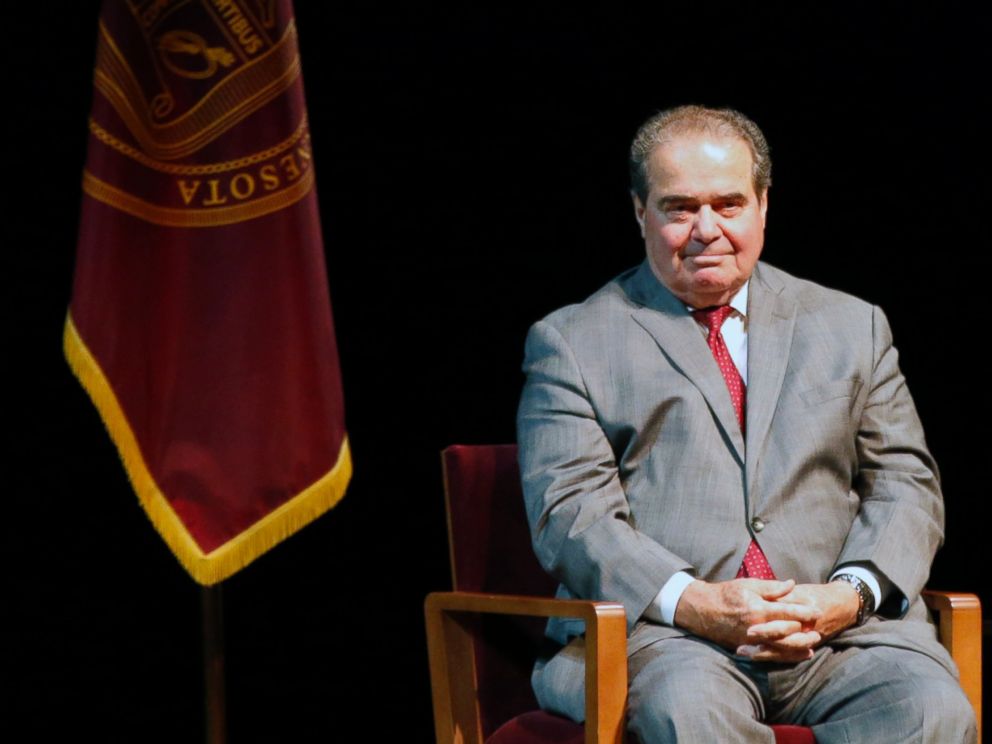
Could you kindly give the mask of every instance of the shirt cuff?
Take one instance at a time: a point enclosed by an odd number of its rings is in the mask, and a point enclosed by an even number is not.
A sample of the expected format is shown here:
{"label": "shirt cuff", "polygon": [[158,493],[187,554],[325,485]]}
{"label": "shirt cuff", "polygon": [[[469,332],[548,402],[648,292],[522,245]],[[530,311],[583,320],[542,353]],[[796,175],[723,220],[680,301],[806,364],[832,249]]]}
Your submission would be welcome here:
{"label": "shirt cuff", "polygon": [[686,571],[679,571],[671,576],[645,611],[643,616],[648,619],[668,625],[674,625],[674,618],[677,605],[682,594],[688,585],[697,579]]}
{"label": "shirt cuff", "polygon": [[888,580],[883,577],[878,576],[874,571],[862,565],[848,564],[839,567],[834,571],[830,578],[831,582],[838,574],[851,574],[862,580],[869,588],[874,596],[876,609],[880,607],[887,594],[890,587]]}

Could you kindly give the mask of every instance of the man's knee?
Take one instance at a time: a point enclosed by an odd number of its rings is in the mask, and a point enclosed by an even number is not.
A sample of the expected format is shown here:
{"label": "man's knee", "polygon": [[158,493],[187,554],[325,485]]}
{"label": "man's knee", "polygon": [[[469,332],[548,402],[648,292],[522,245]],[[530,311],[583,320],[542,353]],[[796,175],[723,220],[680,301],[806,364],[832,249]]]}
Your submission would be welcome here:
{"label": "man's knee", "polygon": [[861,739],[881,742],[924,742],[928,744],[953,744],[974,742],[978,735],[973,709],[956,679],[937,661],[919,652],[894,647],[847,648],[822,667],[827,679],[812,704],[811,711],[818,711],[804,721],[813,726],[818,741],[827,744]]}
{"label": "man's knee", "polygon": [[876,659],[876,663],[885,661],[885,667],[891,679],[892,694],[896,700],[908,702],[911,708],[919,712],[921,741],[939,744],[976,741],[977,737],[977,726],[973,708],[959,683],[945,668],[929,657],[913,651],[891,648],[876,648],[869,651]]}
{"label": "man's knee", "polygon": [[973,707],[958,683],[948,675],[947,679],[927,680],[916,696],[923,712],[924,741],[933,742],[966,742],[971,743],[977,741],[977,723]]}
{"label": "man's knee", "polygon": [[669,639],[655,644],[635,654],[630,663],[631,680],[628,702],[628,728],[642,742],[701,742],[745,740],[751,742],[772,741],[771,730],[759,723],[763,712],[760,694],[752,681],[740,672],[727,656],[704,643],[688,639]]}
{"label": "man's knee", "polygon": [[544,710],[564,716],[578,722],[585,721],[585,639],[580,637],[574,639],[548,660],[538,660],[532,674],[532,687],[539,705]]}

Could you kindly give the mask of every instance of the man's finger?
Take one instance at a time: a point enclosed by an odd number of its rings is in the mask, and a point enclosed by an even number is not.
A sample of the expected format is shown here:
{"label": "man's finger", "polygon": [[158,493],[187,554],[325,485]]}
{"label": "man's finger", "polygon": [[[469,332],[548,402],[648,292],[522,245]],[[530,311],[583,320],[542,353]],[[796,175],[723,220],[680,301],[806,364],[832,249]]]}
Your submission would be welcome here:
{"label": "man's finger", "polygon": [[809,605],[786,602],[766,601],[760,610],[765,618],[764,622],[769,622],[773,620],[790,620],[808,624],[813,623],[821,617],[820,610]]}
{"label": "man's finger", "polygon": [[781,598],[793,590],[795,586],[795,581],[791,579],[782,581],[776,580],[756,580],[752,579],[748,581],[751,589],[767,600],[773,600]]}
{"label": "man's finger", "polygon": [[822,639],[821,633],[815,631],[805,631],[791,634],[782,638],[769,640],[757,645],[768,648],[772,648],[780,650],[794,650],[813,649]]}
{"label": "man's finger", "polygon": [[802,623],[794,620],[775,620],[750,626],[747,630],[747,640],[751,643],[759,644],[768,641],[773,641],[781,639],[804,630]]}

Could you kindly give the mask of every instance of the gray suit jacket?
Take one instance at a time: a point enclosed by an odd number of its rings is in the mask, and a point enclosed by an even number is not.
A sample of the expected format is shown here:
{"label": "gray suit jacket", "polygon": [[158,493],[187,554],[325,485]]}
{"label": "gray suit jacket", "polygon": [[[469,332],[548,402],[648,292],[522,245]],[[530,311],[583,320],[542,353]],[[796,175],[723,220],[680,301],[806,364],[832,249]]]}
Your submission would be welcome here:
{"label": "gray suit jacket", "polygon": [[[657,281],[646,262],[615,279],[583,303],[561,309],[531,327],[524,366],[527,377],[518,415],[518,438],[524,491],[535,551],[544,568],[561,582],[559,596],[622,601],[628,616],[629,654],[655,641],[685,632],[643,620],[641,615],[673,573],[684,570],[709,581],[734,578],[752,536],[757,537],[777,577],[804,583],[823,583],[840,563],[867,562],[895,587],[876,618],[833,639],[835,645],[894,645],[924,651],[953,671],[953,664],[938,642],[920,595],[943,533],[943,511],[937,469],[925,445],[921,426],[898,364],[887,321],[878,307],[758,263],[749,287],[746,439],[740,432],[727,388],[700,329],[683,304]],[[581,621],[551,620],[547,634],[562,644],[582,633]],[[756,536],[749,525],[756,516],[766,525]]]}

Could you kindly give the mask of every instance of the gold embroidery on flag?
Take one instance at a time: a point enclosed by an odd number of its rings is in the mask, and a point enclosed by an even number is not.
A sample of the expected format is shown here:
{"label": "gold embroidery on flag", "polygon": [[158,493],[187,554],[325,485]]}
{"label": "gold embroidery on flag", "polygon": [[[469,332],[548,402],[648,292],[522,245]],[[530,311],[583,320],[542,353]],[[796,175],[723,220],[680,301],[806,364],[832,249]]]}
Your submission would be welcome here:
{"label": "gold embroidery on flag", "polygon": [[256,11],[264,28],[272,28],[275,24],[275,0],[255,0]]}
{"label": "gold embroidery on flag", "polygon": [[240,46],[244,53],[248,55],[253,54],[263,47],[262,37],[269,41],[264,31],[264,25],[259,23],[250,10],[247,3],[239,3],[234,0],[210,0],[203,5],[211,10],[213,15],[220,18],[221,22],[225,27],[224,32],[230,40]]}
{"label": "gold embroidery on flag", "polygon": [[[199,35],[189,32],[169,38],[165,51],[160,47],[148,50],[159,89],[154,95],[146,94],[134,70],[104,24],[100,24],[94,85],[114,108],[143,150],[153,158],[171,160],[186,156],[198,150],[288,89],[299,76],[300,68],[295,24],[290,21],[280,41],[253,59],[237,64],[217,47],[208,45]],[[233,70],[226,73],[187,109],[170,119],[176,108],[176,100],[162,74],[164,70],[173,71],[160,58],[167,52],[179,54],[183,48],[216,57],[211,76],[222,68],[225,59]],[[195,35],[203,44],[192,40]]]}
{"label": "gold embroidery on flag", "polygon": [[[157,47],[164,65],[171,71],[178,76],[196,80],[209,78],[215,75],[220,67],[230,68],[236,61],[235,56],[225,47],[209,47],[202,36],[187,30],[174,30],[162,35],[159,39]],[[181,65],[179,61],[192,59],[191,65],[198,65],[195,68]]]}
{"label": "gold embroidery on flag", "polygon": [[[235,199],[247,199],[249,184],[249,174],[239,172],[226,183],[229,190],[226,194],[221,192],[220,179],[209,179],[205,185],[201,181],[196,182],[195,192],[184,191],[184,196],[191,202],[203,186],[205,198],[199,203],[209,206],[218,205],[213,208],[175,208],[159,206],[109,184],[85,170],[83,178],[83,191],[95,199],[141,219],[164,226],[194,228],[222,226],[257,218],[292,205],[301,199],[311,190],[313,183],[312,169],[307,168],[287,187],[256,199],[229,206],[219,206],[228,202],[229,196]],[[184,182],[179,181],[180,190],[184,188]],[[193,189],[192,184],[186,184],[187,189]]]}
{"label": "gold embroidery on flag", "polygon": [[160,172],[175,175],[208,175],[246,167],[274,157],[291,148],[304,137],[309,138],[308,122],[305,116],[293,134],[281,142],[265,150],[238,159],[215,163],[192,165],[183,165],[164,162],[154,159],[116,138],[91,118],[89,122],[90,131],[100,142],[150,168]]}

